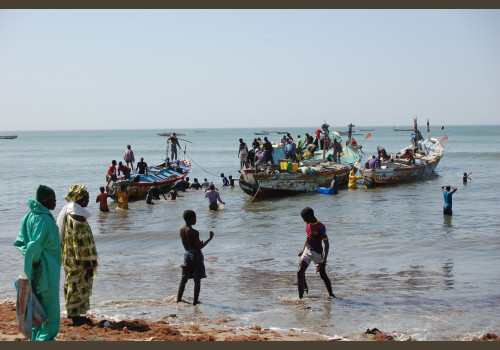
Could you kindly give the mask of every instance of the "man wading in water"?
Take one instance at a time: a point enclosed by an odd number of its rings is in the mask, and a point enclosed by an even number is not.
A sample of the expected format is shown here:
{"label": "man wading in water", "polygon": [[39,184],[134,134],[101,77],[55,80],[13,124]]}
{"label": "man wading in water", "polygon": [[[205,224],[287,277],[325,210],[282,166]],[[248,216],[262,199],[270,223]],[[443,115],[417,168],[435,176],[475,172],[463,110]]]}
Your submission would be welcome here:
{"label": "man wading in water", "polygon": [[[299,269],[297,272],[297,276],[299,299],[303,298],[305,283],[305,272],[312,260],[316,265],[316,272],[319,272],[321,277],[324,282],[329,294],[329,296],[335,298],[335,296],[332,291],[331,282],[326,273],[326,265],[329,248],[328,238],[326,234],[326,229],[323,223],[319,222],[314,215],[313,208],[307,207],[301,211],[301,216],[306,224],[306,230],[307,238],[304,247],[300,253]],[[325,247],[323,251],[322,243]]]}
{"label": "man wading in water", "polygon": [[179,287],[177,299],[177,302],[181,302],[187,280],[193,278],[194,280],[194,294],[193,305],[197,305],[199,302],[198,300],[201,287],[201,279],[206,277],[204,262],[204,257],[201,251],[212,239],[214,235],[213,231],[209,231],[210,238],[205,241],[200,240],[198,231],[192,227],[196,224],[196,213],[191,210],[187,210],[182,214],[186,224],[180,227],[180,236],[185,250],[184,257],[184,262],[181,266],[182,270],[182,278]]}

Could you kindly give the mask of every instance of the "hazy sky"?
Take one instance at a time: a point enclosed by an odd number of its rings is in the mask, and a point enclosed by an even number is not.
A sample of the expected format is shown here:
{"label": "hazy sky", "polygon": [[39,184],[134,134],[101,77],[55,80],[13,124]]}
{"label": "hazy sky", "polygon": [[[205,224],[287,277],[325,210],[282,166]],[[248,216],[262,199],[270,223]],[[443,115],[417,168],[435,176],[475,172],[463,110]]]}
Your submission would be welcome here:
{"label": "hazy sky", "polygon": [[145,128],[171,129],[217,127],[309,126],[321,124],[325,118],[330,125],[411,125],[413,115],[437,125],[482,124],[500,124],[500,10],[0,10],[0,130],[120,129]]}

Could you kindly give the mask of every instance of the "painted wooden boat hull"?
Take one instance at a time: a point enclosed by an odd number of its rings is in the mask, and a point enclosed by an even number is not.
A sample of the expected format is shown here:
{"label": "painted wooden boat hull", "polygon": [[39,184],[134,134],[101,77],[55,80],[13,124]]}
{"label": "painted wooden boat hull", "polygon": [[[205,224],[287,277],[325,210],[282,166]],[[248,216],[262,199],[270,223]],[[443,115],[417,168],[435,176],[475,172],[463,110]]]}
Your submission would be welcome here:
{"label": "painted wooden boat hull", "polygon": [[307,192],[317,192],[320,186],[324,187],[329,186],[334,175],[338,176],[340,185],[348,181],[348,176],[351,166],[338,164],[334,169],[327,169],[316,173],[304,174],[297,172],[284,171],[277,174],[266,174],[262,173],[256,174],[250,169],[239,170],[241,174],[239,184],[241,189],[246,193],[257,198],[287,196]]}
{"label": "painted wooden boat hull", "polygon": [[[129,186],[127,190],[129,201],[140,200],[145,199],[149,190],[155,181],[161,192],[166,194],[170,191],[177,181],[185,178],[188,173],[178,173],[172,170],[160,169],[158,171],[152,170],[149,171],[148,175],[142,175],[134,174],[131,176],[131,180],[120,180],[114,183],[113,186],[125,185]],[[189,160],[184,160],[185,165],[190,169],[191,165]],[[140,181],[134,183],[134,179],[138,176],[140,176]]]}
{"label": "painted wooden boat hull", "polygon": [[[392,184],[420,179],[433,174],[442,156],[437,156],[430,161],[423,161],[419,164],[413,165],[395,164],[394,168],[389,166],[385,169],[367,169],[361,170],[361,174],[363,175],[365,183],[369,185],[377,185]],[[387,166],[387,163],[382,163]]]}

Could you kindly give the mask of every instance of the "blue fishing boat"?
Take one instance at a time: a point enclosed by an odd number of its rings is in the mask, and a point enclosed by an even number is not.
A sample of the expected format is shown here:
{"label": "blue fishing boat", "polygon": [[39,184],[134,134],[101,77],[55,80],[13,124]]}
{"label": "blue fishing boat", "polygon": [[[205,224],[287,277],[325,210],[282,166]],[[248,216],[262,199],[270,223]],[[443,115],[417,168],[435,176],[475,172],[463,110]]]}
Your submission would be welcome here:
{"label": "blue fishing boat", "polygon": [[129,200],[138,200],[145,199],[148,192],[155,182],[161,191],[165,193],[171,190],[177,181],[184,179],[191,170],[191,162],[188,160],[179,160],[178,164],[175,162],[167,164],[164,162],[148,167],[147,174],[132,174],[129,179],[120,178],[116,181],[111,183],[109,187],[118,188],[122,186],[126,186]]}

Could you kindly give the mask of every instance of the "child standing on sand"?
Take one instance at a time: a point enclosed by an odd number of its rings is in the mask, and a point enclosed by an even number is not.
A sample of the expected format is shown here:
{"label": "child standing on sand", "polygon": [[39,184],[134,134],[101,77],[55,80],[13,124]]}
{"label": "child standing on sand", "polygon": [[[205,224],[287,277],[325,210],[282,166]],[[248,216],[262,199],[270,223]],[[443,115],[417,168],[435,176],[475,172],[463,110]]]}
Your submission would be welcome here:
{"label": "child standing on sand", "polygon": [[199,302],[198,300],[201,287],[201,279],[206,277],[204,262],[204,257],[201,251],[212,239],[214,235],[213,231],[209,232],[210,237],[205,242],[200,240],[198,231],[192,227],[196,224],[196,213],[191,210],[187,210],[182,214],[186,224],[180,227],[180,236],[185,250],[184,257],[184,262],[181,266],[182,270],[182,278],[179,287],[177,299],[177,302],[182,301],[182,298],[186,284],[189,279],[194,279],[194,294],[193,305],[197,305]]}
{"label": "child standing on sand", "polygon": [[[326,265],[329,248],[328,238],[326,234],[326,229],[323,223],[316,219],[313,209],[308,206],[301,211],[301,216],[306,224],[306,241],[302,250],[299,254],[301,256],[299,262],[299,269],[297,272],[297,276],[299,299],[303,298],[305,283],[305,272],[312,260],[316,265],[316,272],[319,272],[321,277],[324,282],[329,294],[329,296],[335,298],[335,296],[332,291],[331,282],[326,273]],[[323,250],[322,243],[324,246],[324,253]]]}

